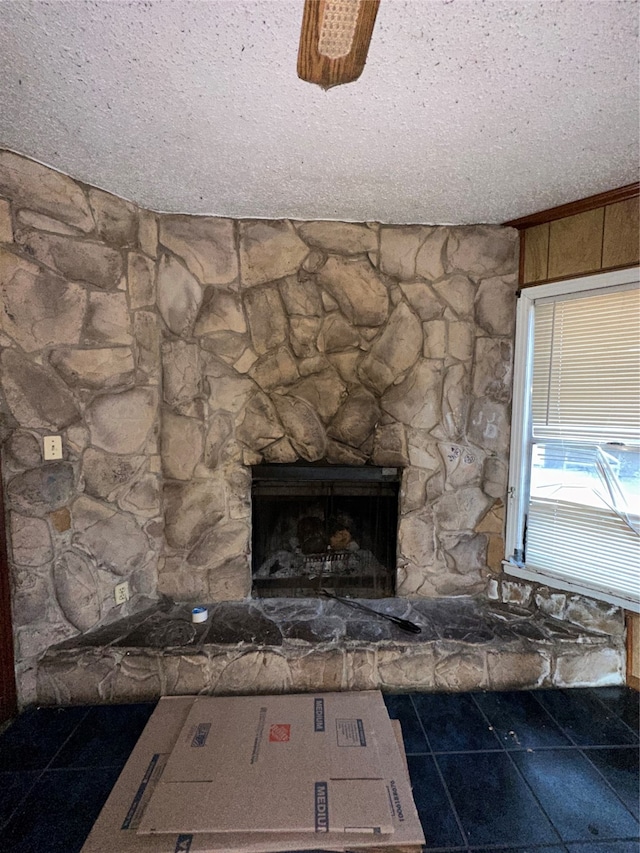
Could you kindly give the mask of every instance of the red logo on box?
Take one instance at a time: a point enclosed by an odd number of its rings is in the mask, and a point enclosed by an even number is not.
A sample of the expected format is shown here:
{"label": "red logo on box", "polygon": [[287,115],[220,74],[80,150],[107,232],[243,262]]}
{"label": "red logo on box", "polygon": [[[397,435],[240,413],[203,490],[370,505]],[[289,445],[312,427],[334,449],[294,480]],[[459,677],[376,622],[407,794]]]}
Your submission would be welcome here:
{"label": "red logo on box", "polygon": [[290,731],[291,727],[290,724],[274,724],[270,726],[269,739],[270,742],[290,742]]}

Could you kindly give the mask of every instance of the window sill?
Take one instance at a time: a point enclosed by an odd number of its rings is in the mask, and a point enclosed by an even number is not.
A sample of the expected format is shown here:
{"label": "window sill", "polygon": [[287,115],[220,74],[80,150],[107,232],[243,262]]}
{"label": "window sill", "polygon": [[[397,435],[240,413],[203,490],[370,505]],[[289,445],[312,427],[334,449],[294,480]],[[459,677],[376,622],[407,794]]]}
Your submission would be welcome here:
{"label": "window sill", "polygon": [[508,560],[503,560],[502,564],[504,573],[511,576],[545,585],[559,590],[577,593],[594,599],[601,600],[614,605],[622,607],[626,610],[640,613],[640,601],[621,598],[604,591],[583,586],[567,580],[527,568],[526,565],[522,566]]}

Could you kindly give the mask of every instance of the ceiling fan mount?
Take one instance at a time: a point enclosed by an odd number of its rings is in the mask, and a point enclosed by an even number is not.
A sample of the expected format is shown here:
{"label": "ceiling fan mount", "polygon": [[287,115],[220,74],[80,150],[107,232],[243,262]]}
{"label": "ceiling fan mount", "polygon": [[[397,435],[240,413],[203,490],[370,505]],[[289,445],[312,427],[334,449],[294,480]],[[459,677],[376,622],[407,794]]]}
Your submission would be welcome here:
{"label": "ceiling fan mount", "polygon": [[299,77],[308,82],[315,83],[326,89],[357,80],[364,69],[380,0],[305,0],[297,67]]}

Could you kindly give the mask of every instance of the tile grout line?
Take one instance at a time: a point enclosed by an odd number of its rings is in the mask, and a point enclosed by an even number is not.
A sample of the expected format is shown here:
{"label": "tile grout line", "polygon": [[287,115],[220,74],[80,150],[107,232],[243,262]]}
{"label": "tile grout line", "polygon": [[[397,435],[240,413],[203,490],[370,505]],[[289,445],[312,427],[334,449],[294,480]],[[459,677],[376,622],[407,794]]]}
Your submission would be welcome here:
{"label": "tile grout line", "polygon": [[559,721],[555,718],[550,710],[545,707],[545,706],[536,695],[537,691],[531,690],[527,691],[535,700],[545,713],[567,738],[570,742],[571,746],[575,748],[579,748],[579,745],[571,735]]}
{"label": "tile grout line", "polygon": [[32,784],[25,793],[8,816],[0,825],[0,830],[5,829],[13,819],[16,814],[22,806],[42,777],[45,771],[43,768],[39,771],[2,771],[10,773],[29,772],[35,772],[37,775]]}
{"label": "tile grout line", "polygon": [[498,733],[496,728],[484,712],[476,700],[474,692],[469,692],[468,695],[473,703],[480,712],[482,716],[488,725],[489,730],[491,731],[499,745],[499,749],[491,750],[482,750],[480,751],[493,752],[506,752],[506,747]]}
{"label": "tile grout line", "polygon": [[[499,845],[471,845],[469,849],[469,853],[476,853],[479,851],[490,853],[549,853],[549,851],[556,853],[557,848],[561,848],[561,853],[570,853],[565,842],[558,843],[556,842],[551,842],[538,845],[524,844],[519,844],[515,847],[511,843]],[[598,853],[605,853],[601,849]]]}
{"label": "tile grout line", "polygon": [[[595,763],[591,761],[585,750],[590,748],[588,747],[579,747],[578,750],[589,764],[598,774],[616,797],[633,818],[640,826],[640,822],[637,815],[633,813],[610,782]],[[621,746],[608,747],[611,749],[622,748],[637,749],[633,744],[628,746]]]}
{"label": "tile grout line", "polygon": [[[484,846],[470,847],[469,853],[477,853],[478,850],[482,853],[510,853],[550,853],[555,853],[559,850],[562,853],[571,853],[565,843],[551,842],[547,844],[537,845],[519,845],[515,848],[513,844],[500,846]],[[595,853],[607,853],[601,849]]]}
{"label": "tile grout line", "polygon": [[[50,768],[51,763],[78,728],[85,719],[89,711],[88,707],[87,710],[60,746],[52,756],[44,767],[31,771],[2,771],[5,772],[32,772],[36,775],[32,784],[25,793],[16,805],[7,818],[0,826],[4,830],[10,823],[20,810],[39,782],[43,779],[44,775]],[[33,712],[35,716],[39,708],[34,708]]]}
{"label": "tile grout line", "polygon": [[[538,703],[552,720],[561,730],[570,741],[573,746],[579,749],[584,747],[599,749],[609,748],[613,746],[625,747],[626,746],[640,748],[640,742],[622,744],[618,743],[614,744],[579,744],[553,715],[535,695],[537,691],[528,691],[535,698]],[[611,709],[601,700],[597,698],[598,703],[610,714],[617,720],[618,720],[637,738],[638,736],[617,713],[611,711]],[[591,691],[595,688],[587,688]]]}
{"label": "tile grout line", "polygon": [[43,771],[44,772],[55,768],[51,768],[51,764],[60,753],[86,719],[92,707],[90,704],[84,714],[60,746],[58,750],[53,755]]}
{"label": "tile grout line", "polygon": [[[619,748],[638,749],[638,745],[631,744],[597,745],[587,745],[583,747],[576,744],[560,744],[556,745],[535,746],[535,752],[556,751],[567,751],[585,748],[597,751],[601,751],[612,748]],[[498,753],[504,750],[510,753],[515,753],[526,752],[529,748],[520,746],[516,746],[512,748],[506,746],[502,749],[468,750],[434,750],[432,754],[436,755],[443,754],[474,755],[482,753]]]}
{"label": "tile grout line", "polygon": [[[597,701],[608,713],[613,714],[615,718],[619,720],[636,738],[639,738],[639,732],[635,730],[615,711],[610,708],[597,694],[597,688],[589,688],[590,693]],[[638,746],[638,742],[634,745]],[[639,719],[639,725],[640,723],[640,717]]]}
{"label": "tile grout line", "polygon": [[442,773],[433,750],[423,722],[414,702],[413,693],[409,694],[414,713],[416,716],[428,747],[430,756],[432,759],[437,773],[448,801],[467,851],[469,853],[469,840],[465,831]]}
{"label": "tile grout line", "polygon": [[437,756],[440,755],[471,755],[469,756],[485,754],[499,754],[503,752],[503,749],[499,748],[487,748],[489,749],[465,750],[449,750],[443,749],[433,750],[433,755]]}
{"label": "tile grout line", "polygon": [[[503,751],[508,757],[509,761],[519,777],[524,783],[551,827],[558,837],[560,844],[565,847],[565,842],[558,830],[535,793],[529,784],[527,780],[505,746],[501,743],[503,747]],[[475,694],[470,694],[474,703],[488,724],[492,726],[491,722],[475,698]]]}
{"label": "tile grout line", "polygon": [[[592,848],[595,853],[611,853],[602,847],[603,839],[588,838],[579,840],[575,839],[565,842],[563,846],[571,853],[576,849],[574,845],[579,845],[584,849]],[[621,842],[625,843],[629,842],[638,843],[638,835],[632,837],[628,836],[623,836],[611,839],[604,839],[604,841],[610,842],[617,844]],[[569,845],[573,848],[569,851]],[[522,851],[522,853],[527,853],[527,851]]]}

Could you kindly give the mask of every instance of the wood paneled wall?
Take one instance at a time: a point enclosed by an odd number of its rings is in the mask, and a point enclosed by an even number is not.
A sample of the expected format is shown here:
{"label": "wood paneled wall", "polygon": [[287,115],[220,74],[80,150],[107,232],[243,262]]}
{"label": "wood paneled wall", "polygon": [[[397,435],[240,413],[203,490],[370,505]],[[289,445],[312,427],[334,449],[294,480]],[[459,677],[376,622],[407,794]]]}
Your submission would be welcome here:
{"label": "wood paneled wall", "polygon": [[[520,287],[532,286],[540,283],[637,265],[640,261],[640,184],[636,183],[611,191],[505,223],[520,230]],[[640,691],[640,614],[627,613],[627,684]]]}
{"label": "wood paneled wall", "polygon": [[640,614],[634,613],[627,613],[627,683],[636,690],[640,691]]}
{"label": "wood paneled wall", "polygon": [[524,287],[549,281],[635,265],[640,261],[640,234],[639,199],[640,185],[633,184],[626,187],[506,223],[520,230],[520,286]]}

